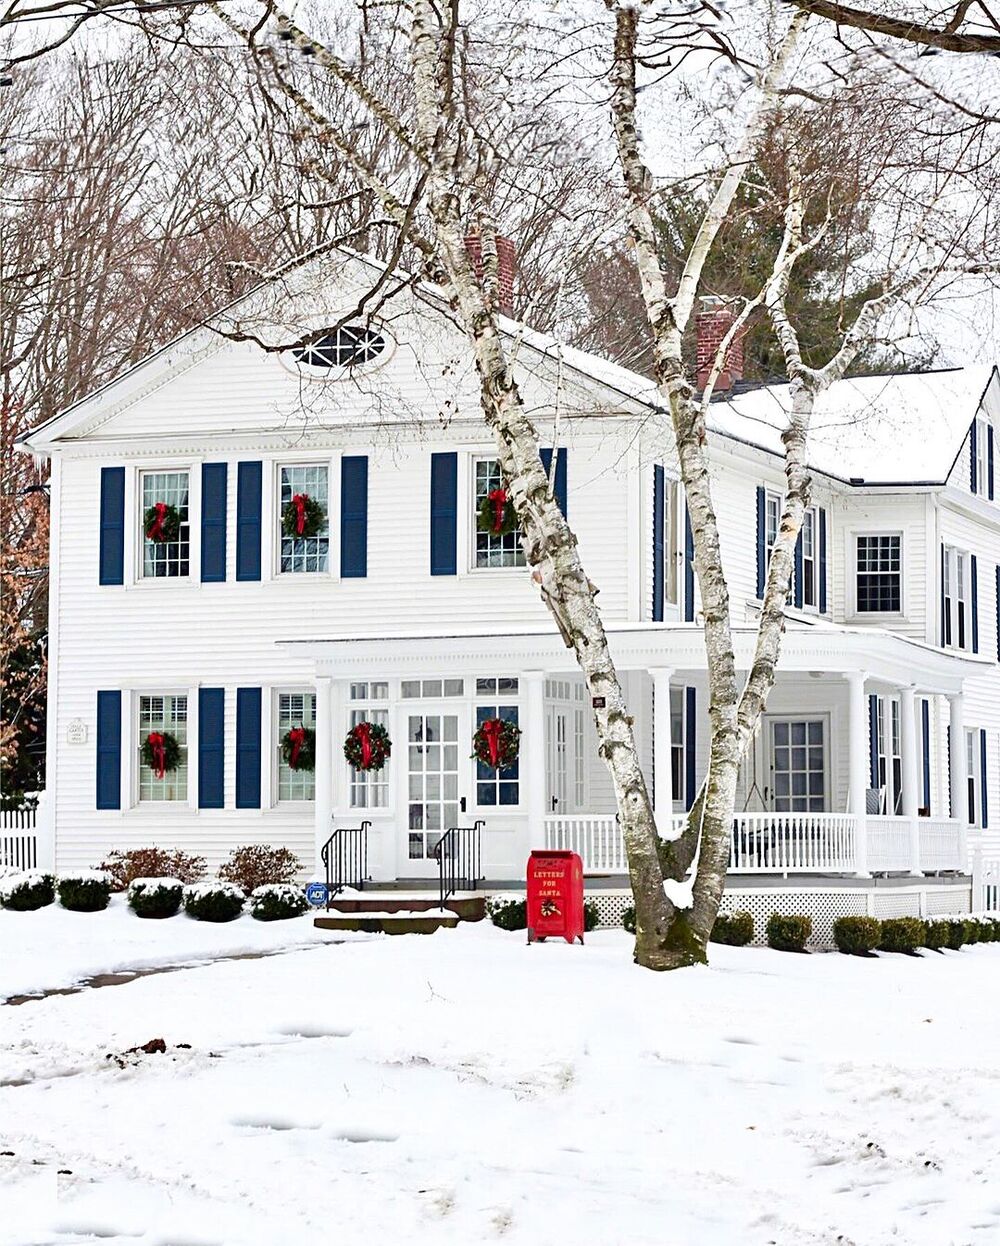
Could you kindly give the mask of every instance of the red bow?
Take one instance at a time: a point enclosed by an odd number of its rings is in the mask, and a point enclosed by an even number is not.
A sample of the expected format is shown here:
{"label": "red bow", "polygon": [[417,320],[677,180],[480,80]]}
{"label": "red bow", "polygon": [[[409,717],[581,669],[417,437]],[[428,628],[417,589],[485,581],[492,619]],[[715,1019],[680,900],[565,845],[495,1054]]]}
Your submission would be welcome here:
{"label": "red bow", "polygon": [[504,511],[507,500],[507,491],[502,487],[492,491],[487,495],[494,508],[494,517],[493,530],[494,534],[499,534],[502,528],[504,515]]}
{"label": "red bow", "polygon": [[372,757],[372,749],[370,735],[370,724],[367,722],[361,722],[355,729],[355,735],[359,740],[361,745],[362,759],[362,769],[368,769],[370,765]]}
{"label": "red bow", "polygon": [[503,727],[503,721],[497,717],[485,721],[481,728],[489,749],[490,762],[493,767],[499,766],[500,756],[500,738]]}
{"label": "red bow", "polygon": [[301,749],[306,739],[306,733],[303,727],[298,727],[290,729],[288,737],[292,747],[289,762],[290,769],[296,769]]}
{"label": "red bow", "polygon": [[146,537],[150,540],[155,541],[161,541],[166,539],[163,529],[163,522],[165,518],[168,507],[166,503],[162,502],[155,502],[153,509],[156,511],[155,516],[146,533]]}
{"label": "red bow", "polygon": [[291,498],[291,502],[296,511],[296,518],[295,522],[296,532],[297,536],[303,536],[306,518],[305,513],[305,505],[308,498],[308,494],[296,494]]}
{"label": "red bow", "polygon": [[148,735],[147,740],[153,753],[155,777],[160,781],[165,777],[166,769],[166,760],[165,739],[161,733],[153,732]]}

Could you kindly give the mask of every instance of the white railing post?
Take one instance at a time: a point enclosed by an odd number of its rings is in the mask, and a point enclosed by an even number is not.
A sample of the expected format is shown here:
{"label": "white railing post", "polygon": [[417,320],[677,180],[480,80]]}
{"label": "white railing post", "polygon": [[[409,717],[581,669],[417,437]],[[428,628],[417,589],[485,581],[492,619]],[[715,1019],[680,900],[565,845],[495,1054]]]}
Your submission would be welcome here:
{"label": "white railing post", "polygon": [[918,778],[917,750],[918,746],[916,708],[916,689],[910,686],[900,688],[900,736],[902,783],[902,815],[909,820],[908,828],[910,849],[909,874],[917,878],[922,875],[920,857],[920,838],[917,812],[918,808],[917,788]]}
{"label": "white railing post", "polygon": [[658,668],[649,670],[653,692],[653,768],[655,801],[654,816],[660,836],[667,832],[673,808],[674,794],[672,788],[670,697],[670,683],[673,672],[670,668]]}
{"label": "white railing post", "polygon": [[854,868],[859,877],[869,876],[867,846],[866,799],[867,785],[866,758],[865,685],[866,671],[850,671],[845,674],[849,687],[849,708],[848,723],[849,745],[849,810],[854,820],[853,830]]}
{"label": "white railing post", "polygon": [[972,870],[971,911],[975,913],[986,910],[983,880],[983,854],[981,845],[977,845],[973,851]]}

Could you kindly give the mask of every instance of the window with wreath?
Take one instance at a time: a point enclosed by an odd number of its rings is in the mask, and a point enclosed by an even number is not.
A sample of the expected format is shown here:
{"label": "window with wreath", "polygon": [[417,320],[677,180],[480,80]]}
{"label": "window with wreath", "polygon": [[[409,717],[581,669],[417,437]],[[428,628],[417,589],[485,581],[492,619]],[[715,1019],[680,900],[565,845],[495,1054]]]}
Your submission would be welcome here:
{"label": "window with wreath", "polygon": [[294,758],[286,758],[282,744],[288,732],[300,727],[315,732],[315,694],[305,692],[279,693],[277,709],[277,727],[278,801],[312,801],[315,796],[315,771],[298,766],[293,769],[290,762]]}
{"label": "window with wreath", "polygon": [[142,541],[142,578],[175,578],[188,577],[190,570],[189,476],[187,471],[143,472],[140,478]]}
{"label": "window with wreath", "polygon": [[476,569],[491,568],[524,567],[526,563],[519,528],[508,530],[509,524],[503,520],[495,525],[498,531],[489,526],[485,528],[479,520],[485,509],[487,513],[498,513],[498,508],[504,505],[511,506],[510,502],[503,503],[497,494],[505,488],[499,461],[492,458],[480,458],[475,461],[472,520],[475,537],[475,565]]}
{"label": "window with wreath", "polygon": [[[374,680],[352,683],[350,689],[349,730],[366,721],[389,729],[388,699],[389,695],[388,684],[382,681]],[[388,806],[389,782],[389,767],[391,763],[387,763],[381,770],[360,770],[352,766],[350,770],[350,807],[360,809],[384,808]]]}
{"label": "window with wreath", "polygon": [[340,327],[291,352],[293,359],[301,366],[319,373],[350,369],[373,361],[384,352],[387,344],[384,334],[372,327],[360,324],[348,324]]}
{"label": "window with wreath", "polygon": [[[520,683],[516,677],[491,677],[476,678],[476,729],[489,719],[496,718],[518,725],[518,705],[497,703],[496,699],[517,697]],[[519,762],[517,758],[510,766],[496,769],[476,761],[476,800],[478,806],[510,806],[519,804]],[[490,703],[483,704],[480,698],[492,698]]]}
{"label": "window with wreath", "polygon": [[138,702],[138,797],[140,802],[187,801],[188,748],[187,727],[187,695],[140,695]]}
{"label": "window with wreath", "polygon": [[329,467],[325,464],[282,466],[280,473],[279,520],[280,534],[280,569],[282,573],[306,573],[327,572],[329,563]]}

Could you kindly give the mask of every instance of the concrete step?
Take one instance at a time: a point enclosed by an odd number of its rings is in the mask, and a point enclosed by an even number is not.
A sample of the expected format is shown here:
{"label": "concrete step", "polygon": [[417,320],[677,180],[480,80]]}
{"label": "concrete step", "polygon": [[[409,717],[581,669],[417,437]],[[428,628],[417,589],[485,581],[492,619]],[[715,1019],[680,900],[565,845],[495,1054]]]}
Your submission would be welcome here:
{"label": "concrete step", "polygon": [[[329,912],[341,914],[413,914],[439,909],[439,893],[411,893],[382,891],[377,893],[356,893],[338,897],[329,902]],[[484,919],[486,900],[484,896],[472,894],[456,894],[446,901],[445,908],[459,919],[466,921],[478,921]]]}
{"label": "concrete step", "polygon": [[431,934],[441,928],[455,928],[463,918],[453,914],[445,915],[435,905],[434,912],[397,911],[393,912],[331,912],[327,915],[314,918],[314,926],[322,930],[396,934]]}

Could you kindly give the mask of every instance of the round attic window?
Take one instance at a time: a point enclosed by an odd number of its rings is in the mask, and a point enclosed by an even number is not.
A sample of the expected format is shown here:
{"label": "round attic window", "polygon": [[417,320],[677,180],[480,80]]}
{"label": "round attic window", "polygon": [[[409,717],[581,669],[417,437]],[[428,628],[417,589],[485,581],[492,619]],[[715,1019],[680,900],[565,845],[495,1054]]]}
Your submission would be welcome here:
{"label": "round attic window", "polygon": [[387,344],[385,336],[378,330],[359,324],[348,324],[318,338],[307,345],[293,350],[290,354],[296,363],[318,374],[327,374],[369,363],[384,352]]}

